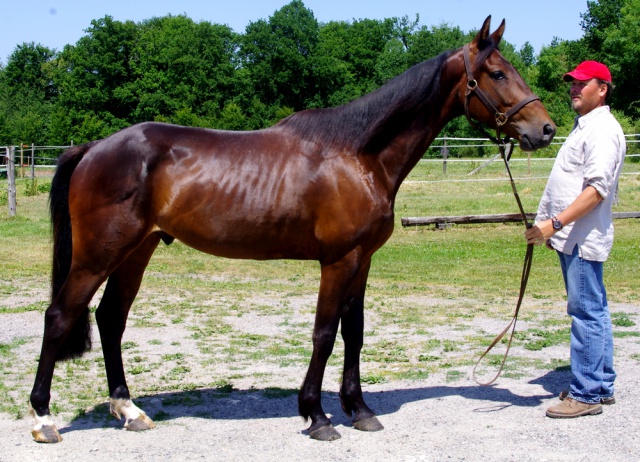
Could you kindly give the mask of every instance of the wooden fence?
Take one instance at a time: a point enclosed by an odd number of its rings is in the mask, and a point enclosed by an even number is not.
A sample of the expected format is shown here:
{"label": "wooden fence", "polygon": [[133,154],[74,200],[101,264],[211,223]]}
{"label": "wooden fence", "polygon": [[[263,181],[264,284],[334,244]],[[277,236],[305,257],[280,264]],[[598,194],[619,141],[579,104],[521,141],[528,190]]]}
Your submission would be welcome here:
{"label": "wooden fence", "polygon": [[36,169],[41,168],[51,169],[55,166],[56,158],[44,157],[35,157],[36,150],[63,150],[70,146],[47,146],[37,147],[33,145],[19,145],[19,154],[16,154],[16,146],[9,146],[5,147],[5,154],[3,157],[4,162],[0,163],[0,174],[6,173],[8,182],[7,193],[9,212],[9,216],[15,216],[17,212],[17,202],[16,198],[17,192],[17,177],[22,178],[30,177],[32,181],[36,179]]}
{"label": "wooden fence", "polygon": [[[443,229],[452,224],[496,223],[515,222],[522,222],[522,216],[518,213],[510,214],[469,215],[463,216],[443,216],[421,217],[405,217],[401,218],[402,227],[434,225],[439,229]],[[640,212],[613,212],[613,218],[616,219],[640,218]],[[535,213],[526,213],[527,220],[534,220],[536,215]]]}

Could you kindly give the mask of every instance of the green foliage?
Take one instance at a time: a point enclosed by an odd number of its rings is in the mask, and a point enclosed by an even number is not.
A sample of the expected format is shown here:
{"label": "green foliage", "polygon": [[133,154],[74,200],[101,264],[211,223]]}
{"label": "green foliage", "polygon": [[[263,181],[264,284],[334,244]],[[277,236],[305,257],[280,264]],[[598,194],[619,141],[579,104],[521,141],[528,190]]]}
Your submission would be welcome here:
{"label": "green foliage", "polygon": [[[477,31],[464,31],[452,24],[420,25],[419,16],[320,23],[301,0],[292,0],[267,19],[249,23],[242,35],[224,25],[195,21],[183,15],[156,17],[140,22],[118,21],[109,16],[91,21],[82,38],[58,52],[36,43],[18,44],[5,66],[0,66],[0,145],[27,143],[65,145],[104,137],[131,124],[152,120],[195,126],[242,130],[266,128],[296,110],[342,105],[373,90],[411,66],[468,43]],[[603,61],[613,70],[615,89],[612,102],[625,126],[637,129],[640,116],[640,90],[636,84],[640,77],[640,0],[589,0],[580,18],[584,36],[576,41],[555,40],[536,54],[528,41],[518,50],[504,38],[500,50],[541,98],[562,135],[570,131],[574,116],[569,104],[566,85],[560,77],[585,58]],[[454,120],[442,132],[449,137],[476,137],[480,135],[463,120]],[[482,148],[463,155],[484,155]]]}
{"label": "green foliage", "polygon": [[609,64],[614,78],[615,90],[613,94],[613,104],[627,115],[637,120],[640,118],[640,91],[637,84],[640,74],[640,0],[627,0],[621,8],[618,22],[606,29],[607,33],[602,46],[604,57],[603,61]]}
{"label": "green foliage", "polygon": [[299,0],[295,0],[275,13],[268,21],[262,20],[248,24],[240,49],[240,55],[242,62],[250,71],[255,90],[262,101],[290,106],[298,110],[305,109],[305,102],[311,95],[310,77],[312,73],[312,59],[318,40],[318,24],[312,12]]}

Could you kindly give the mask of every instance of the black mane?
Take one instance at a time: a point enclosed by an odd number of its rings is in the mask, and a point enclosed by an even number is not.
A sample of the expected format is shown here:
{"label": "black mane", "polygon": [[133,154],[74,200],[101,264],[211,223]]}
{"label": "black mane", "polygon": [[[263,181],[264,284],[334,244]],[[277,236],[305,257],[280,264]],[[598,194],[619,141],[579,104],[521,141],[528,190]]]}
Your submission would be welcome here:
{"label": "black mane", "polygon": [[449,53],[445,53],[434,58],[416,65],[391,80],[376,90],[344,105],[333,108],[308,110],[299,112],[280,122],[279,125],[294,130],[302,137],[314,142],[350,146],[358,151],[376,152],[417,118],[416,113],[422,111],[431,104],[439,93],[441,69]]}

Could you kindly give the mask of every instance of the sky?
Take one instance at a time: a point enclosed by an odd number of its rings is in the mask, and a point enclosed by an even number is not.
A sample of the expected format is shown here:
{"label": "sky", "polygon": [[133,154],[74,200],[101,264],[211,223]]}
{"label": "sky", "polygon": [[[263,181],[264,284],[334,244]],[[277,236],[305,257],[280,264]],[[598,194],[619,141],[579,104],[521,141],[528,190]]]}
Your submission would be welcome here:
{"label": "sky", "polygon": [[[110,16],[115,20],[140,22],[153,17],[183,14],[197,22],[202,21],[227,25],[237,32],[243,33],[248,23],[266,19],[292,0],[53,0],[1,0],[0,13],[0,62],[5,63],[18,44],[35,42],[60,52],[67,44],[74,45],[85,33],[92,20]],[[312,11],[319,22],[338,20],[379,19],[408,16],[412,21],[419,14],[419,24],[430,27],[444,24],[461,29],[465,32],[479,29],[487,15],[492,15],[492,31],[496,28],[502,19],[506,19],[505,39],[519,49],[528,41],[537,53],[554,39],[575,40],[582,36],[580,13],[587,12],[587,0],[514,0],[508,1],[486,0],[303,0],[306,7]]]}

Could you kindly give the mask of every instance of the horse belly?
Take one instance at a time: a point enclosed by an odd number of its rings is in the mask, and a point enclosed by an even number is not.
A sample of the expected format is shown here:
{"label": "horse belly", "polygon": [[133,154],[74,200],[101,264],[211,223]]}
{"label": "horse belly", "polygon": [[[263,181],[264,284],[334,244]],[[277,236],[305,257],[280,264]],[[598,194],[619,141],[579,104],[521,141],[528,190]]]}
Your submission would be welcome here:
{"label": "horse belly", "polygon": [[319,246],[313,234],[313,226],[298,219],[294,220],[283,217],[278,218],[262,216],[255,217],[256,212],[237,210],[231,214],[212,211],[205,213],[193,211],[163,225],[161,219],[159,228],[187,245],[200,251],[221,257],[264,260],[269,259],[317,259],[319,255]]}

